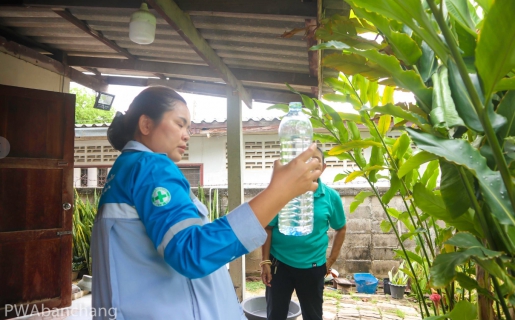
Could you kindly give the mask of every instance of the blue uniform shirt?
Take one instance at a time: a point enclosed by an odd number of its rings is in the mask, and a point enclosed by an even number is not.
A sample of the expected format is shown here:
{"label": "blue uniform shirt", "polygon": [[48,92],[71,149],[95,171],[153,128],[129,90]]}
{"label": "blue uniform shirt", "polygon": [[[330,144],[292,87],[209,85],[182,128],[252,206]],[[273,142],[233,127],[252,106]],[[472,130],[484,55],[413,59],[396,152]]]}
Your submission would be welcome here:
{"label": "blue uniform shirt", "polygon": [[234,289],[225,265],[240,256],[260,247],[266,239],[266,234],[248,204],[243,204],[228,215],[210,223],[207,218],[207,209],[191,194],[189,184],[179,169],[166,155],[154,153],[139,142],[130,141],[114,164],[107,179],[100,202],[92,237],[93,285],[93,307],[98,319],[109,319],[109,308],[116,309],[117,319],[172,319],[191,320],[245,319],[236,297]]}

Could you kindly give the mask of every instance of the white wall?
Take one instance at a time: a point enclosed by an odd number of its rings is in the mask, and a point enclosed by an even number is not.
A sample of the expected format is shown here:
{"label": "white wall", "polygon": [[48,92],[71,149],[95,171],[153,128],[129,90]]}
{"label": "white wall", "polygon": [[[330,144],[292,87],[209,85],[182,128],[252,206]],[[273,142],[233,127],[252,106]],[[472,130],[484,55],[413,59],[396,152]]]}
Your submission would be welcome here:
{"label": "white wall", "polygon": [[27,88],[58,92],[69,92],[69,88],[70,80],[67,78],[58,74],[47,70],[24,61],[4,53],[0,53],[0,84]]}

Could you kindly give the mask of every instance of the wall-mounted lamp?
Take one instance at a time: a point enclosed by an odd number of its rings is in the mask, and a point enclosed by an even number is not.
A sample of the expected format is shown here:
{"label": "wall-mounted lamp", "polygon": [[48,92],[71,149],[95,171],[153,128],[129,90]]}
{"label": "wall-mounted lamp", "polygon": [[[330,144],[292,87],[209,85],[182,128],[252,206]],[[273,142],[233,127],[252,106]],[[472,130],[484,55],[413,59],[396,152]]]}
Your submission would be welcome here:
{"label": "wall-mounted lamp", "polygon": [[109,110],[110,110],[115,97],[115,95],[110,94],[102,92],[97,92],[96,101],[95,100],[94,108],[95,108],[108,111]]}
{"label": "wall-mounted lamp", "polygon": [[140,9],[132,14],[131,16],[129,28],[129,36],[130,40],[136,43],[141,44],[150,44],[154,41],[156,28],[156,19],[154,15],[149,12],[148,7],[146,3],[142,3]]}

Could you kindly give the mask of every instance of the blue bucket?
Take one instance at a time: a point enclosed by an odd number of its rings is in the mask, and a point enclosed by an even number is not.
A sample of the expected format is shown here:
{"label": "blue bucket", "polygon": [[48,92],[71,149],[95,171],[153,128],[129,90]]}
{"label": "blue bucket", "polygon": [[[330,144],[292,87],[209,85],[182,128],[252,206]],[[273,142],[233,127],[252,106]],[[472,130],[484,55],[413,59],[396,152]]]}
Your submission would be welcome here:
{"label": "blue bucket", "polygon": [[378,284],[378,279],[373,276],[372,274],[368,273],[354,273],[354,278],[356,285],[357,292],[360,293],[374,294],[376,292]]}

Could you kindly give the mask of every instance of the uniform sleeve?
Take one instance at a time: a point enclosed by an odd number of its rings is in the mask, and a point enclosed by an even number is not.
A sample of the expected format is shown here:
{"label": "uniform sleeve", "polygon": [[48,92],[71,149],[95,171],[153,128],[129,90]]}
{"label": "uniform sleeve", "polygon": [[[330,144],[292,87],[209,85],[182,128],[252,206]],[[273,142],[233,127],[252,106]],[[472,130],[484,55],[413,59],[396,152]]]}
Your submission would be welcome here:
{"label": "uniform sleeve", "polygon": [[332,209],[331,215],[329,221],[330,225],[334,230],[338,230],[342,228],[346,225],[346,219],[342,202],[340,197],[338,193],[334,190],[330,189],[331,193],[331,199]]}
{"label": "uniform sleeve", "polygon": [[133,185],[132,194],[137,212],[146,229],[148,235],[159,253],[171,267],[188,278],[198,278],[206,276],[232,260],[257,248],[266,240],[266,234],[248,204],[244,204],[235,210],[229,215],[207,224],[203,224],[196,207],[189,197],[190,186],[176,165],[163,155],[149,154],[142,158],[136,165],[133,171]]}

